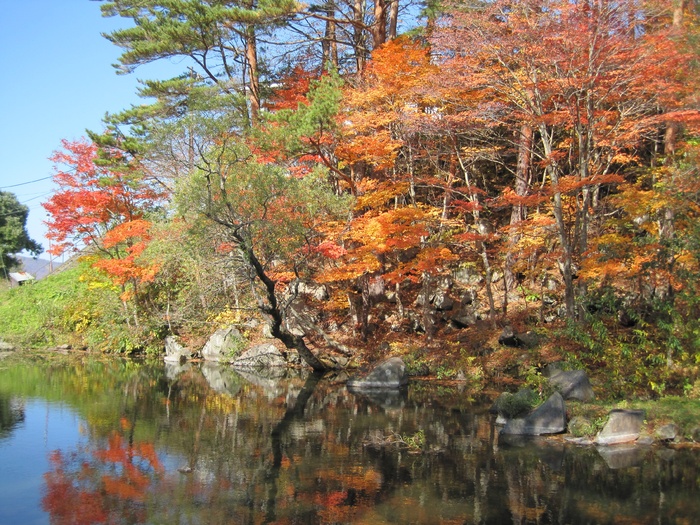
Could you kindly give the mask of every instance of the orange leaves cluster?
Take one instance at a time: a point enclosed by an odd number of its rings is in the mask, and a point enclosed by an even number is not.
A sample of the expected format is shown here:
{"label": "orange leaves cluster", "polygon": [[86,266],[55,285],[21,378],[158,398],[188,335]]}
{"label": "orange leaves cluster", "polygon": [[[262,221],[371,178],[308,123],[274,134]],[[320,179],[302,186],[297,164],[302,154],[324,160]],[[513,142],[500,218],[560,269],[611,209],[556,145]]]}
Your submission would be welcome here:
{"label": "orange leaves cluster", "polygon": [[112,250],[113,257],[100,259],[92,265],[108,274],[116,284],[122,285],[130,281],[141,283],[152,282],[159,269],[159,264],[153,263],[144,265],[139,259],[151,239],[150,232],[151,222],[141,219],[125,222],[116,226],[105,234],[103,241],[103,248]]}
{"label": "orange leaves cluster", "polygon": [[410,124],[418,111],[427,104],[430,93],[429,79],[436,69],[431,63],[428,49],[407,38],[397,38],[385,44],[373,52],[372,59],[358,84],[345,92],[346,108],[341,118],[343,139],[334,152],[342,162],[352,165],[363,162],[379,170],[387,170],[394,166],[399,150],[405,145],[402,129]]}

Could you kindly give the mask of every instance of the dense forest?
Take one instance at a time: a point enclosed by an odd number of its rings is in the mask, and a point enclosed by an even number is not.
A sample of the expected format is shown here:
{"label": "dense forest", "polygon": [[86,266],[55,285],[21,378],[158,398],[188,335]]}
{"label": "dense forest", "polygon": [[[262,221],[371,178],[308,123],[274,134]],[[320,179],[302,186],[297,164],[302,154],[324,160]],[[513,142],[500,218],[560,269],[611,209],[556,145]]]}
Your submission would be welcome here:
{"label": "dense forest", "polygon": [[[46,203],[53,254],[80,253],[80,287],[53,325],[93,348],[121,352],[161,350],[163,337],[173,334],[195,347],[220,326],[238,324],[247,338],[256,338],[255,319],[285,348],[298,353],[308,366],[322,371],[348,359],[357,365],[392,353],[404,356],[413,372],[429,371],[446,378],[468,375],[494,378],[537,373],[541,364],[559,360],[603,374],[610,392],[698,393],[700,237],[698,23],[695,0],[493,0],[487,1],[313,0],[303,5],[292,0],[118,0],[102,3],[103,16],[124,17],[124,28],[104,36],[122,50],[117,72],[131,75],[143,64],[166,59],[183,67],[178,78],[141,81],[144,104],[105,117],[105,128],[78,142],[64,142],[54,156],[57,191]],[[497,343],[512,330],[515,347]]]}

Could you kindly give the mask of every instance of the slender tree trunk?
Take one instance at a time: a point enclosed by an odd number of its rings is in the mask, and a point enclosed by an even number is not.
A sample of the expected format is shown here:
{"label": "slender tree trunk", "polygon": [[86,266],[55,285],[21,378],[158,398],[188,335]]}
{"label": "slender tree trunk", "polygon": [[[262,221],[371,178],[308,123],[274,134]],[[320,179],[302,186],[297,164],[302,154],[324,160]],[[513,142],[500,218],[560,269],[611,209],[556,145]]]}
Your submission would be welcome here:
{"label": "slender tree trunk", "polygon": [[329,3],[329,7],[326,13],[327,18],[324,38],[323,43],[323,59],[322,68],[325,70],[330,63],[336,70],[339,64],[336,27],[335,14],[335,3]]}
{"label": "slender tree trunk", "polygon": [[374,0],[374,23],[372,28],[373,46],[374,50],[386,42],[387,36],[387,14],[385,0]]}
{"label": "slender tree trunk", "polygon": [[[562,254],[559,260],[559,266],[560,272],[564,281],[565,293],[565,305],[568,317],[573,319],[576,315],[575,298],[575,292],[573,280],[573,256],[571,244],[564,217],[563,210],[562,193],[558,190],[559,176],[558,167],[554,161],[546,168],[554,191],[553,198],[553,212],[557,229]],[[544,150],[547,158],[551,158],[553,152],[553,148],[551,138],[551,134],[543,123],[540,127],[540,134]]]}
{"label": "slender tree trunk", "polygon": [[394,40],[397,36],[398,15],[399,9],[399,0],[391,0],[390,6],[389,17],[389,34],[388,36],[389,40]]}
{"label": "slender tree trunk", "polygon": [[354,26],[353,27],[353,45],[356,63],[357,73],[359,75],[364,71],[367,51],[366,46],[364,28],[364,18],[366,5],[365,0],[354,0],[353,9]]}
{"label": "slender tree trunk", "polygon": [[[518,154],[515,178],[515,192],[517,196],[522,197],[526,196],[529,192],[529,177],[534,131],[528,124],[523,124],[520,129],[518,136]],[[513,269],[516,259],[517,247],[521,237],[520,233],[515,232],[521,222],[527,218],[527,209],[525,205],[519,203],[513,206],[511,213],[510,226],[510,233],[508,241],[508,250],[506,255],[505,270],[506,295],[514,286],[515,282],[515,277]]]}
{"label": "slender tree trunk", "polygon": [[259,119],[260,105],[260,97],[259,74],[257,51],[257,39],[254,28],[251,26],[246,30],[245,47],[245,52],[248,71],[248,96],[250,108],[250,121],[251,125],[256,123]]}

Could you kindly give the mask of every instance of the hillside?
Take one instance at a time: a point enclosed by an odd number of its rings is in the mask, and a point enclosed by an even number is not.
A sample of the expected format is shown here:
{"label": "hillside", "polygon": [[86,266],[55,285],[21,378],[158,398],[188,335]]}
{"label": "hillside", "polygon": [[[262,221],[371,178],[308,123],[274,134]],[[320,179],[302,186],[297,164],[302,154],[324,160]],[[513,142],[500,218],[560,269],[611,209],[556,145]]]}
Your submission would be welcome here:
{"label": "hillside", "polygon": [[61,263],[56,260],[52,261],[40,257],[36,258],[25,256],[16,256],[16,258],[22,262],[22,271],[28,272],[37,279],[42,279],[58,268]]}

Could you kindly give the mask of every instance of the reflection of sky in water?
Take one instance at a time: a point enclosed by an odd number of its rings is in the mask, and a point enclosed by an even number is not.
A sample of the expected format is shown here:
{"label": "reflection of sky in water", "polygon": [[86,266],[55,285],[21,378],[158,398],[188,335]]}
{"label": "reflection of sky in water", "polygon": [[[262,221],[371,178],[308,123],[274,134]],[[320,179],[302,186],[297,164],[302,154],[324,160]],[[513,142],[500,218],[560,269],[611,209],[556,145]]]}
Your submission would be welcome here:
{"label": "reflection of sky in water", "polygon": [[67,452],[75,449],[77,443],[86,441],[88,437],[80,435],[81,420],[73,411],[60,404],[54,404],[41,400],[27,399],[24,403],[24,421],[20,421],[4,439],[0,440],[0,525],[28,525],[49,523],[49,516],[41,509],[41,500],[44,481],[43,475],[50,469],[48,458],[51,452],[58,449]]}

